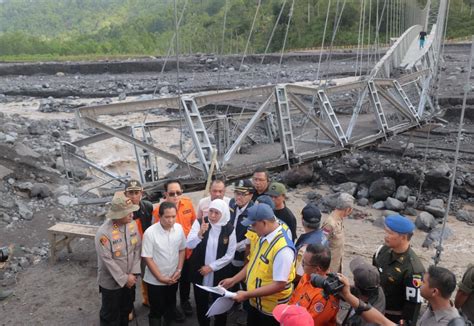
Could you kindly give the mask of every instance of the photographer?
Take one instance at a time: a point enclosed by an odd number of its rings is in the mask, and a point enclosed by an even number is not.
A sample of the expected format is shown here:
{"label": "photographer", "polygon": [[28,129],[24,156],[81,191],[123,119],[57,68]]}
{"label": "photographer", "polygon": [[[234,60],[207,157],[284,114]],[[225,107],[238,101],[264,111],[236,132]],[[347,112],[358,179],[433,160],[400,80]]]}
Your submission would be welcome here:
{"label": "photographer", "polygon": [[[380,285],[380,276],[378,270],[373,266],[365,262],[362,257],[356,257],[351,261],[349,266],[354,278],[354,285],[351,289],[351,293],[353,294],[363,301],[368,303],[383,314],[385,311],[385,297],[382,289]],[[374,325],[374,324],[366,321],[361,317],[360,313],[357,313],[356,309],[351,308],[343,321],[343,325],[352,326],[365,326]]]}
{"label": "photographer", "polygon": [[361,315],[364,320],[368,322],[373,323],[384,326],[394,326],[398,325],[388,319],[380,312],[369,304],[365,303],[361,300],[352,294],[350,290],[350,283],[347,277],[341,274],[338,274],[339,279],[344,285],[340,295],[351,307],[355,309],[355,313]]}
{"label": "photographer", "polygon": [[297,305],[305,308],[310,313],[315,325],[336,325],[336,319],[339,308],[339,300],[333,294],[325,293],[325,289],[321,287],[314,287],[312,280],[317,275],[322,277],[316,277],[324,282],[327,278],[327,273],[331,260],[331,253],[328,247],[318,244],[309,244],[306,248],[306,250],[301,261],[304,273],[297,287],[291,297],[289,303],[291,305]]}

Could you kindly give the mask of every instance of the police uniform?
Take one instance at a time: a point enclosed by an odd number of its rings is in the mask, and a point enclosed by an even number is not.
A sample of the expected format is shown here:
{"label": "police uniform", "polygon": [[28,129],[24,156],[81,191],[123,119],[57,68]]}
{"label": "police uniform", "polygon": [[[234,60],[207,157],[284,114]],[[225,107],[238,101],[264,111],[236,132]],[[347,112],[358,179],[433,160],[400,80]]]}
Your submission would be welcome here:
{"label": "police uniform", "polygon": [[[383,245],[378,249],[373,258],[373,265],[377,267],[380,273],[380,282],[385,294],[386,302],[386,317],[397,323],[401,319],[406,321],[408,325],[415,324],[419,313],[422,300],[420,289],[422,282],[422,277],[425,270],[420,260],[411,247],[404,253],[395,253],[390,247]],[[386,221],[387,227],[396,232],[403,234],[411,233],[414,228],[413,222],[402,216],[387,216]]]}
{"label": "police uniform", "polygon": [[331,253],[331,261],[329,269],[330,272],[342,272],[342,263],[344,248],[344,231],[343,220],[334,216],[331,213],[324,222],[322,226],[323,233],[327,238],[329,242],[329,246]]}
{"label": "police uniform", "polygon": [[98,259],[98,282],[100,290],[102,294],[102,306],[100,312],[101,325],[128,325],[128,314],[133,310],[133,305],[132,296],[135,290],[135,285],[131,288],[126,287],[129,274],[140,275],[140,259],[141,241],[135,221],[127,224],[120,224],[115,220],[126,216],[132,211],[137,209],[138,205],[133,205],[130,200],[122,193],[115,195],[112,204],[111,210],[109,210],[108,217],[113,218],[109,213],[115,209],[116,217],[105,221],[99,228],[95,237],[95,243]]}

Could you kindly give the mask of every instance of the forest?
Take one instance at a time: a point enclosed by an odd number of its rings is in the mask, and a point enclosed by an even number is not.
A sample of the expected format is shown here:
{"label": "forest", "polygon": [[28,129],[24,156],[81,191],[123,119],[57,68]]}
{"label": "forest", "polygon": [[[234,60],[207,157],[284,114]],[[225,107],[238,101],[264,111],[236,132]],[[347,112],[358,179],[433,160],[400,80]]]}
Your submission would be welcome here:
{"label": "forest", "polygon": [[[77,56],[90,59],[99,56],[144,55],[161,56],[178,52],[183,54],[194,53],[208,53],[227,54],[277,52],[284,50],[315,48],[330,44],[336,47],[363,44],[370,46],[388,43],[390,37],[403,32],[406,22],[402,13],[411,10],[407,5],[424,7],[427,0],[158,0],[0,0],[0,56],[2,60],[53,58]],[[474,33],[474,0],[450,0],[447,39],[466,38]],[[435,6],[437,0],[432,0]]]}

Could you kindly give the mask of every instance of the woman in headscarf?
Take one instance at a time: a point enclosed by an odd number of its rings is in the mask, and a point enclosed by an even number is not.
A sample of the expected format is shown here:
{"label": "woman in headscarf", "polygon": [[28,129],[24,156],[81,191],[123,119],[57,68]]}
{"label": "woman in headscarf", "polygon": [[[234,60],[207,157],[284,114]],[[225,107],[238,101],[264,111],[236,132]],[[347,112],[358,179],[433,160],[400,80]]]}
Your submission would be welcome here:
{"label": "woman in headscarf", "polygon": [[[187,240],[187,248],[194,249],[190,259],[191,271],[191,279],[194,285],[194,293],[196,304],[197,315],[200,326],[206,326],[210,325],[210,319],[205,316],[209,306],[209,301],[210,293],[195,286],[198,284],[212,287],[218,285],[220,281],[233,275],[233,271],[230,263],[234,256],[236,248],[236,238],[234,229],[230,219],[230,215],[229,208],[226,202],[220,199],[215,199],[210,203],[208,216],[201,219],[197,219],[193,224]],[[226,313],[215,316],[215,325],[225,325],[227,317]],[[217,298],[216,294],[212,297],[213,301]]]}

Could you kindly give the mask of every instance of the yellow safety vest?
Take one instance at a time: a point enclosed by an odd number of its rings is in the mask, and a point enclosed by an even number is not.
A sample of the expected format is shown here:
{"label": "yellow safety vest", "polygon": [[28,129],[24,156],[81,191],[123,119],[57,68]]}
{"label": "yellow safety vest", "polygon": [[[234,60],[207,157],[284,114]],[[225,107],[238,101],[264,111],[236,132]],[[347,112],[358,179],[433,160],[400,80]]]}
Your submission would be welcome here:
{"label": "yellow safety vest", "polygon": [[[248,291],[273,283],[273,264],[276,254],[282,249],[287,246],[295,250],[294,245],[287,235],[285,230],[282,227],[271,242],[265,241],[260,244],[260,239],[254,231],[249,230],[246,235],[250,242],[250,248],[249,262],[247,266],[247,273],[246,282]],[[292,282],[295,277],[295,263],[293,262],[286,287],[283,291],[267,296],[249,299],[250,304],[264,314],[271,315],[273,310],[278,304],[287,303],[292,295],[293,289]]]}

